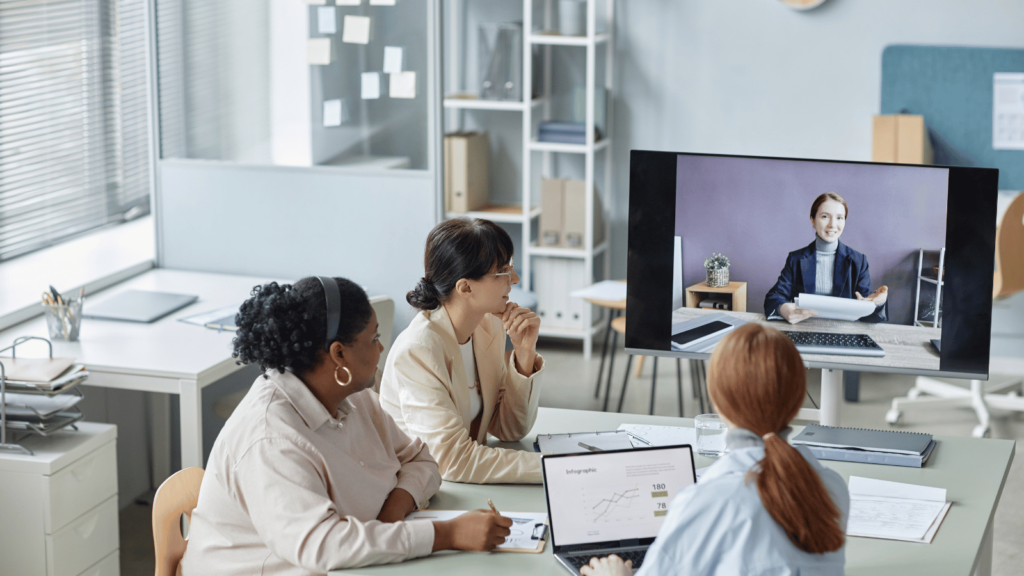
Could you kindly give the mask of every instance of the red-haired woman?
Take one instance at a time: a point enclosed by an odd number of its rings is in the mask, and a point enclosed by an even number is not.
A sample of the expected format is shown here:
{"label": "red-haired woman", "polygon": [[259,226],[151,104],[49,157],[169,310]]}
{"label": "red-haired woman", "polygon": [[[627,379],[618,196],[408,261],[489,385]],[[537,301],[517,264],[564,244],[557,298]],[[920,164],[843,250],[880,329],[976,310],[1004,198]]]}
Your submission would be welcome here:
{"label": "red-haired woman", "polygon": [[[728,452],[706,471],[700,482],[680,492],[670,506],[668,515],[637,576],[766,574],[779,575],[844,575],[844,536],[849,509],[849,491],[839,474],[821,465],[806,448],[796,448],[787,443],[788,423],[796,416],[806,392],[805,370],[794,344],[776,329],[748,323],[729,334],[716,348],[711,358],[708,382],[711,399],[730,427],[727,436]],[[613,556],[594,560],[580,571],[585,575],[629,575],[631,565]]]}

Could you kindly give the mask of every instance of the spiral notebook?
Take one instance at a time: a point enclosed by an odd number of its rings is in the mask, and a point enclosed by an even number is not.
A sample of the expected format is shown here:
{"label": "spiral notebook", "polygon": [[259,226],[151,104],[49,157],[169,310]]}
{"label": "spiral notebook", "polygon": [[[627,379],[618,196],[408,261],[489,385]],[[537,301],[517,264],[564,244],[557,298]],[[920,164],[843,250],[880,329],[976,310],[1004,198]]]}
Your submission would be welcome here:
{"label": "spiral notebook", "polygon": [[603,451],[633,449],[629,436],[625,430],[616,430],[612,431],[588,432],[561,434],[539,434],[534,444],[535,451],[550,454],[561,454],[584,453],[593,451],[580,445],[581,443]]}
{"label": "spiral notebook", "polygon": [[922,455],[932,442],[932,435],[923,433],[897,431],[834,427],[815,424],[809,424],[790,442],[795,445],[817,446],[829,448],[838,448],[913,455]]}

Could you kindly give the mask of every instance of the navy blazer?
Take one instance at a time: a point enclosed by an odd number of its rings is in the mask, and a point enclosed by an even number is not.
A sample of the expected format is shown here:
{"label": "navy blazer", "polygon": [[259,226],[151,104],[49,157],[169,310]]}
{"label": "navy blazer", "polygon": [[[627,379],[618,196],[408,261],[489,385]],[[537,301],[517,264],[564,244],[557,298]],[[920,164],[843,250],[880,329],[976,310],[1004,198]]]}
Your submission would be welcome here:
{"label": "navy blazer", "polygon": [[[789,253],[785,264],[776,283],[766,294],[764,304],[765,317],[770,317],[783,303],[792,302],[799,293],[815,294],[816,263],[815,242],[811,242],[808,246]],[[867,258],[861,253],[839,241],[835,260],[833,286],[831,296],[850,298],[855,298],[854,292],[858,292],[865,297],[871,294],[872,287]],[[860,319],[860,321],[876,323],[887,321],[888,301],[873,313]]]}

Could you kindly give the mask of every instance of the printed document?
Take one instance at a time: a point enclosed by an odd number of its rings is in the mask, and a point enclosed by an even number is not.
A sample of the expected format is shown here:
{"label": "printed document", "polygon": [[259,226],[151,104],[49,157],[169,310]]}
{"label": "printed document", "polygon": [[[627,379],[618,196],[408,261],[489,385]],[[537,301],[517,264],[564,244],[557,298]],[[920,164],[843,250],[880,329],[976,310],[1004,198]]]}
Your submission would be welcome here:
{"label": "printed document", "polygon": [[794,302],[798,307],[813,310],[818,314],[817,318],[851,321],[856,321],[873,313],[876,308],[875,304],[869,301],[863,301],[855,299],[800,293]]}
{"label": "printed document", "polygon": [[856,536],[930,543],[951,504],[947,502],[945,489],[851,476],[849,482],[851,504],[847,530],[848,536]]}
{"label": "printed document", "polygon": [[696,437],[695,428],[689,427],[662,426],[634,424],[623,424],[617,429],[626,431],[634,448],[666,446],[687,444],[696,445]]}
{"label": "printed document", "polygon": [[[504,551],[535,552],[543,549],[546,531],[547,516],[546,512],[509,512],[499,509],[500,514],[511,519],[514,523],[510,529],[511,533],[502,544],[498,545],[495,551]],[[420,519],[443,521],[454,519],[468,511],[462,510],[428,510],[415,511],[406,516],[405,521]]]}

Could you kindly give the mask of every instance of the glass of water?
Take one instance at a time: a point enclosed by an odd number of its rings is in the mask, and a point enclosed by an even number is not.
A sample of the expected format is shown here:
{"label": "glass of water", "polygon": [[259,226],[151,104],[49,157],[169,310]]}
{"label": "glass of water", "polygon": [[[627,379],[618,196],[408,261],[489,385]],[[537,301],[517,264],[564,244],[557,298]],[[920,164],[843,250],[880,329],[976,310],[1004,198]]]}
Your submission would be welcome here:
{"label": "glass of water", "polygon": [[724,420],[717,414],[703,414],[695,417],[696,439],[696,450],[699,455],[710,457],[718,457],[726,453],[726,436],[727,426]]}

